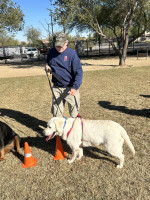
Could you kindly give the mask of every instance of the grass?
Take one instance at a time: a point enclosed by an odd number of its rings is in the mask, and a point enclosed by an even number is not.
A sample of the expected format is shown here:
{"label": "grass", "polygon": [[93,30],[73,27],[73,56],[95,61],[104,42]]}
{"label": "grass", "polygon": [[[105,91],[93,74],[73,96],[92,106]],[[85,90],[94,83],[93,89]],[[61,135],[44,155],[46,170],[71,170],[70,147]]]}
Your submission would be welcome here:
{"label": "grass", "polygon": [[[66,160],[54,161],[52,155],[55,151],[55,139],[47,143],[41,134],[48,120],[52,117],[51,112],[51,93],[46,76],[14,78],[0,79],[0,117],[2,121],[6,122],[21,136],[23,143],[27,140],[34,158],[38,158],[37,164],[34,168],[24,169],[20,168],[24,157],[24,149],[21,147],[21,156],[18,157],[14,152],[6,155],[6,160],[0,163],[1,172],[0,173],[0,180],[1,188],[0,193],[1,199],[6,200],[13,199],[18,200],[22,199],[51,200],[51,199],[68,200],[84,199],[91,200],[108,200],[112,199],[117,200],[148,200],[150,195],[150,178],[149,169],[150,159],[149,155],[150,147],[150,141],[149,137],[150,129],[150,81],[149,77],[150,71],[150,67],[137,67],[139,68],[117,69],[98,71],[84,72],[84,76],[83,83],[80,89],[81,99],[81,104],[80,113],[83,118],[92,119],[110,119],[119,123],[126,129],[131,140],[136,150],[136,156],[133,158],[128,148],[124,145],[125,162],[124,168],[120,170],[116,169],[117,159],[106,154],[104,146],[84,148],[84,156],[80,161],[76,161],[72,164],[68,164]],[[70,149],[64,141],[63,144],[64,150],[70,155]],[[65,116],[69,117],[66,106]]]}

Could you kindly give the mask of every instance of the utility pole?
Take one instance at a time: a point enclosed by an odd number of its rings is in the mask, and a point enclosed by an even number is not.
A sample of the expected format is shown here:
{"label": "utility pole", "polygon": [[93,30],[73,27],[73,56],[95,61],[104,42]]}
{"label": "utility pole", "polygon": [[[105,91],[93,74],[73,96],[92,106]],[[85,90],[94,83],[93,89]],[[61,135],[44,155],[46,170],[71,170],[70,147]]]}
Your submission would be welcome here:
{"label": "utility pole", "polygon": [[53,48],[55,46],[55,42],[53,28],[54,25],[53,20],[53,15],[52,10],[50,15],[51,19],[51,27],[52,31],[53,43]]}
{"label": "utility pole", "polygon": [[54,27],[53,19],[53,15],[52,11],[50,15],[51,17],[51,22],[52,34],[53,36],[53,25]]}

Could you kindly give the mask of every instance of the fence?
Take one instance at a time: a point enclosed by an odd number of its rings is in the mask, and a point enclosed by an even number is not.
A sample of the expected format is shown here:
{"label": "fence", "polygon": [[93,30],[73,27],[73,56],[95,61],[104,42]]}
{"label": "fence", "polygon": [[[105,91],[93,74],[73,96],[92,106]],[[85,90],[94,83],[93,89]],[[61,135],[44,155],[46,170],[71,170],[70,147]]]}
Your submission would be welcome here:
{"label": "fence", "polygon": [[[92,40],[76,40],[78,41],[73,41],[69,42],[69,47],[73,48],[77,53],[79,57],[102,56],[115,55],[116,55],[115,52],[109,43],[106,42],[102,43],[98,42],[100,41]],[[17,46],[12,46],[8,47],[0,47],[0,60],[5,60],[6,63],[8,59],[18,60],[22,61],[26,59],[27,60],[46,60],[47,55],[48,51],[42,52],[35,55],[34,54],[30,54],[27,56],[26,52],[28,48],[32,48],[31,47]],[[148,59],[148,54],[150,51],[150,43],[133,43],[132,45],[128,46],[127,54],[132,54],[137,56],[137,51],[138,51],[138,55],[140,55],[139,53],[145,53],[145,56],[146,54]],[[51,41],[47,48],[48,49],[53,46],[53,44]],[[38,49],[37,50],[39,53]]]}
{"label": "fence", "polygon": [[[76,50],[77,54],[81,57],[83,56],[87,57],[92,56],[101,56],[116,55],[116,54],[111,45],[107,42],[100,43],[99,41],[93,40],[80,40],[82,41],[77,41],[69,43],[69,44],[72,48]],[[132,44],[128,46],[127,53],[127,54],[132,55],[137,55],[137,49],[140,52],[147,53],[145,52],[150,52],[150,43],[132,43]],[[116,42],[115,45],[117,46]]]}
{"label": "fence", "polygon": [[139,52],[137,49],[137,59],[138,61],[139,57],[146,57],[144,58],[148,59],[148,50],[147,48],[145,52]]}

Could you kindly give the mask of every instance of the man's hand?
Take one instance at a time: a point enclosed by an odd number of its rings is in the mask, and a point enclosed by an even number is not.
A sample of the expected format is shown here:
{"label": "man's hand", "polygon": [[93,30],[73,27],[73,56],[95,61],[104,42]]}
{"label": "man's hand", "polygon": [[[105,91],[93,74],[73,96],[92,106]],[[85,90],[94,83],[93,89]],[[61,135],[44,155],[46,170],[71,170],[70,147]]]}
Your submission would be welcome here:
{"label": "man's hand", "polygon": [[46,64],[45,69],[46,71],[51,73],[51,67],[50,66]]}
{"label": "man's hand", "polygon": [[76,95],[76,90],[72,88],[68,93],[74,96]]}

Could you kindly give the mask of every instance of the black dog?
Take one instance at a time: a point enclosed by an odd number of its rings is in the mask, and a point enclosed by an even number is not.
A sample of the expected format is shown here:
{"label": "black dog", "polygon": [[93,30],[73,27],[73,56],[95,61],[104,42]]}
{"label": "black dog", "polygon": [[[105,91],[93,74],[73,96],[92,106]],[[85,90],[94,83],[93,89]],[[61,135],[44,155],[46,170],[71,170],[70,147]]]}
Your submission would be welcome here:
{"label": "black dog", "polygon": [[20,138],[8,125],[3,122],[0,121],[0,160],[4,160],[5,159],[4,156],[5,153],[9,153],[11,149],[16,149],[18,154],[20,151]]}

